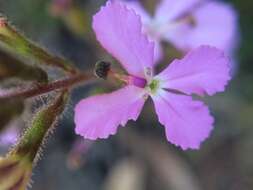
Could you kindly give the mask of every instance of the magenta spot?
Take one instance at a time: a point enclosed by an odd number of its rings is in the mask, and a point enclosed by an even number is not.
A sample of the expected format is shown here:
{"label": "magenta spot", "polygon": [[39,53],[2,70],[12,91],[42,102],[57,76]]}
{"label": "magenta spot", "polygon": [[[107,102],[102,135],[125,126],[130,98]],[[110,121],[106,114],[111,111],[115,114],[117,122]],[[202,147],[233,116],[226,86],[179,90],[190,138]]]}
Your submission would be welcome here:
{"label": "magenta spot", "polygon": [[128,83],[128,84],[133,85],[138,87],[143,88],[145,87],[147,83],[146,79],[134,76],[129,76]]}

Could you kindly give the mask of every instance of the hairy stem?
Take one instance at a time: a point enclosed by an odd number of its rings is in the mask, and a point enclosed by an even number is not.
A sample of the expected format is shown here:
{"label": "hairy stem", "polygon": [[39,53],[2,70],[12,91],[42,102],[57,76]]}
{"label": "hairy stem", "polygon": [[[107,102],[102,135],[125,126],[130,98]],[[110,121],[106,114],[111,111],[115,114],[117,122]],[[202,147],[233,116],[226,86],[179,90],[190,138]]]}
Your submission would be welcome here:
{"label": "hairy stem", "polygon": [[54,90],[72,87],[72,86],[82,82],[87,81],[92,79],[92,76],[87,74],[81,73],[73,75],[70,76],[70,77],[63,79],[58,80],[47,84],[38,84],[30,88],[26,89],[17,89],[12,92],[5,93],[0,95],[0,100],[20,99],[23,99],[32,97],[44,94]]}
{"label": "hairy stem", "polygon": [[60,57],[52,55],[44,49],[40,47],[26,38],[26,37],[21,34],[12,26],[7,22],[6,18],[4,18],[0,16],[0,44],[6,46],[10,49],[14,51],[16,53],[28,58],[32,58],[36,60],[41,64],[45,64],[50,66],[54,66],[58,67],[71,74],[75,74],[78,73],[78,69],[71,63]]}

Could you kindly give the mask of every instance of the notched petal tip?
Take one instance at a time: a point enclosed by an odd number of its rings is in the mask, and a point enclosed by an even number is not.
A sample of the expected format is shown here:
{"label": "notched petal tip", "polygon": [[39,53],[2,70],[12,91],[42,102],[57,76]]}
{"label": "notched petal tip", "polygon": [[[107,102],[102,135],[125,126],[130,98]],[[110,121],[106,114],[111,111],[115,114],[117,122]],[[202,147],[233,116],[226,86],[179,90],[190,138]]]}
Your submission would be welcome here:
{"label": "notched petal tip", "polygon": [[145,101],[142,97],[144,92],[144,90],[134,86],[127,86],[123,88],[113,92],[109,94],[104,94],[91,97],[85,99],[78,103],[75,109],[75,116],[74,118],[76,126],[75,130],[76,134],[78,134],[88,139],[95,140],[99,138],[107,138],[111,135],[114,135],[116,133],[119,126],[122,125],[124,126],[129,120],[136,120],[138,117],[141,111]]}
{"label": "notched petal tip", "polygon": [[192,149],[198,149],[203,141],[208,138],[213,128],[213,124],[214,120],[205,104],[199,101],[192,100],[192,98],[184,95],[178,95],[164,91],[162,91],[155,96],[152,96],[155,105],[155,109],[158,116],[159,122],[165,126],[165,131],[167,140],[177,146],[182,148],[183,150]]}
{"label": "notched petal tip", "polygon": [[163,71],[156,77],[163,81],[163,88],[172,89],[178,90],[188,95],[195,94],[202,96],[205,94],[212,95],[218,92],[223,92],[228,82],[231,78],[230,73],[230,65],[228,57],[225,56],[224,52],[214,47],[206,45],[202,45],[188,53],[185,57],[180,60],[175,60]]}

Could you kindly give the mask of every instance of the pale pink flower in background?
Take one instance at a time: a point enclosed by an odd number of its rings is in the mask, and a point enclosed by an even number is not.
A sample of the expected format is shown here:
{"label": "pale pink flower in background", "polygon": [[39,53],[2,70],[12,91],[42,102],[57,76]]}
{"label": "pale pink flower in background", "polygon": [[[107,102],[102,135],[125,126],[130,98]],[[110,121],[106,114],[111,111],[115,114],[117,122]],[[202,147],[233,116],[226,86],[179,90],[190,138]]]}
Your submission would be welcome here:
{"label": "pale pink flower in background", "polygon": [[0,96],[1,96],[5,94],[5,90],[0,87]]}
{"label": "pale pink flower in background", "polygon": [[[9,123],[8,126],[4,130],[0,132],[0,147],[1,147],[5,148],[10,146],[14,144],[17,140],[19,136],[20,131],[18,129],[16,121]],[[0,96],[4,96],[9,91],[6,89],[0,88]]]}
{"label": "pale pink flower in background", "polygon": [[233,54],[238,42],[237,19],[237,15],[235,10],[229,4],[221,2],[209,0],[161,0],[157,6],[153,17],[144,9],[139,1],[116,0],[123,3],[130,8],[134,9],[137,14],[140,15],[143,23],[145,33],[155,42],[155,59],[158,60],[162,57],[162,49],[160,43],[162,41],[166,41],[172,44],[177,48],[185,52],[187,52],[203,44],[207,44],[218,48],[224,50],[226,54],[231,55]]}
{"label": "pale pink flower in background", "polygon": [[0,133],[0,147],[7,147],[13,145],[17,140],[19,136],[19,129],[18,131],[17,126],[11,126],[9,127]]}
{"label": "pale pink flower in background", "polygon": [[100,138],[107,138],[111,135],[116,133],[119,126],[125,126],[128,120],[137,120],[146,100],[150,96],[153,100],[156,112],[160,123],[164,125],[167,140],[183,149],[198,149],[202,141],[208,137],[213,127],[213,119],[210,115],[208,109],[204,103],[200,101],[192,99],[189,95],[196,94],[201,96],[206,94],[209,95],[224,91],[224,87],[230,79],[228,60],[221,51],[213,47],[207,46],[201,46],[190,52],[182,60],[175,60],[163,71],[157,75],[153,76],[154,60],[154,43],[149,41],[146,36],[142,32],[142,25],[140,17],[133,10],[129,9],[121,3],[109,1],[93,18],[93,27],[97,38],[101,45],[119,61],[129,74],[126,86],[114,92],[107,94],[98,95],[81,100],[77,105],[75,109],[75,132],[85,138],[94,140]]}
{"label": "pale pink flower in background", "polygon": [[94,141],[89,140],[78,137],[73,144],[71,149],[68,155],[67,161],[67,165],[69,169],[74,170],[79,169],[85,162],[85,157],[88,152],[89,151],[91,146],[93,145]]}
{"label": "pale pink flower in background", "polygon": [[63,14],[67,12],[71,6],[73,2],[73,0],[52,0],[51,4],[50,5],[50,13],[54,16],[58,16]]}

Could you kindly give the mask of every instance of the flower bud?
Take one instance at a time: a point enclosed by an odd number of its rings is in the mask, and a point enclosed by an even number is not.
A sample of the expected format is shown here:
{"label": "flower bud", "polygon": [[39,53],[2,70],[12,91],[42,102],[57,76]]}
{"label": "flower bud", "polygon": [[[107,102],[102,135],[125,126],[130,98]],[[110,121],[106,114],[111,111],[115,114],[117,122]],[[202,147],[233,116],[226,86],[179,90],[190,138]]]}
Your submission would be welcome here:
{"label": "flower bud", "polygon": [[38,159],[41,148],[47,135],[52,129],[58,117],[64,109],[66,102],[68,98],[68,92],[64,91],[58,96],[54,102],[43,109],[36,114],[31,124],[31,127],[27,129],[23,136],[20,139],[16,146],[9,152],[5,158],[0,158],[0,189],[3,190],[11,189],[24,190],[29,182],[31,175],[33,166],[35,165]]}
{"label": "flower bud", "polygon": [[4,158],[0,158],[0,189],[5,190],[11,189],[20,190],[25,190],[28,183],[29,183],[32,172],[32,162],[26,157],[25,157],[8,156]]}
{"label": "flower bud", "polygon": [[95,75],[99,78],[106,79],[108,75],[111,68],[111,64],[108,62],[102,61],[100,61],[96,63],[94,71]]}
{"label": "flower bud", "polygon": [[29,127],[21,138],[17,145],[11,150],[9,154],[23,157],[24,156],[28,156],[29,160],[34,160],[38,154],[40,150],[41,145],[43,144],[44,140],[48,133],[54,127],[58,117],[62,112],[64,109],[66,102],[68,98],[68,94],[67,91],[62,93],[61,93],[52,104],[46,107],[37,113],[32,121],[31,126],[32,127]]}

